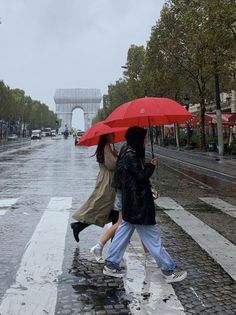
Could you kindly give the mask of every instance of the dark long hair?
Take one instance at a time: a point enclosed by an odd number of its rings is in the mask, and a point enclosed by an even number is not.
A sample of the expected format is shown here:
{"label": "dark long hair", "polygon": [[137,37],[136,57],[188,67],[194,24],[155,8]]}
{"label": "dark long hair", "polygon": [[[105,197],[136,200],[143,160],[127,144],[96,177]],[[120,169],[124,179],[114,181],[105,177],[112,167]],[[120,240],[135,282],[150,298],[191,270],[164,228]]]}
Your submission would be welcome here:
{"label": "dark long hair", "polygon": [[125,137],[127,141],[128,146],[132,148],[136,152],[137,156],[143,160],[144,160],[145,156],[145,152],[144,141],[146,136],[147,130],[138,126],[132,126],[134,127],[130,127],[126,132]]}
{"label": "dark long hair", "polygon": [[96,156],[97,162],[103,164],[104,162],[104,149],[106,145],[108,142],[107,138],[107,134],[103,135],[101,135],[99,139],[99,140],[95,154],[93,156],[97,155]]}

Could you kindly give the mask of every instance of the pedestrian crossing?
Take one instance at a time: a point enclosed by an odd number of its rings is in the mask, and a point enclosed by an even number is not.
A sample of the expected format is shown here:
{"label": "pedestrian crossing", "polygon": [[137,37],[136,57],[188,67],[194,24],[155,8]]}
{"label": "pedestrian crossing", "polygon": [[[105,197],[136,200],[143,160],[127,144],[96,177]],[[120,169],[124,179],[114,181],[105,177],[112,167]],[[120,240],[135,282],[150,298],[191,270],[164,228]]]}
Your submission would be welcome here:
{"label": "pedestrian crossing", "polygon": [[232,205],[229,203],[224,201],[219,198],[205,197],[200,197],[199,199],[208,204],[218,209],[235,218],[236,218],[236,206]]}
{"label": "pedestrian crossing", "polygon": [[[18,270],[16,276],[15,283],[8,288],[0,304],[0,315],[9,315],[22,314],[26,315],[37,314],[55,314],[55,310],[57,301],[57,283],[59,275],[62,273],[62,265],[64,257],[64,251],[66,239],[66,234],[70,213],[68,210],[72,208],[72,197],[51,197],[32,236],[27,245]],[[211,227],[210,227],[187,210],[175,200],[169,197],[159,197],[155,202],[157,206],[167,214],[169,218],[184,230],[190,237],[219,264],[232,279],[236,280],[236,246]],[[142,294],[143,290],[147,290],[147,285],[143,287],[143,283],[149,283],[148,290],[153,293],[152,298],[158,291],[158,295],[153,303],[160,312],[160,307],[163,307],[163,314],[185,314],[182,305],[175,294],[171,285],[162,282],[161,273],[157,270],[155,273],[145,272],[143,265],[139,261],[136,265],[135,275],[133,268],[135,264],[133,262],[130,269],[127,267],[126,289],[129,291],[134,290],[132,283],[129,279],[134,278],[137,271],[143,281],[136,282],[136,287],[141,286],[137,291],[137,295]],[[205,197],[198,197],[199,200],[235,218],[236,208],[235,206],[219,198]],[[0,215],[4,216],[11,207],[20,203],[21,199],[19,196],[18,198],[0,199]],[[166,295],[171,295],[172,299],[169,304],[161,302]],[[129,260],[129,256],[132,251],[131,249],[126,256]],[[146,301],[146,309],[151,307]],[[132,315],[142,313],[133,311]],[[130,260],[134,262],[133,256]]]}
{"label": "pedestrian crossing", "polygon": [[[231,277],[236,281],[236,246],[226,239],[213,229],[190,213],[182,208],[182,207],[177,210],[173,210],[169,207],[162,204],[162,209],[164,209],[165,213],[187,233],[212,257],[216,260]],[[157,204],[162,202],[160,201]]]}
{"label": "pedestrian crossing", "polygon": [[51,199],[47,208],[44,212],[36,228],[32,237],[28,243],[16,276],[16,282],[7,290],[0,306],[0,314],[5,315],[21,315],[46,314],[53,315],[55,312],[55,308],[57,300],[57,281],[61,271],[64,253],[65,239],[69,214],[67,210],[71,208],[72,202],[72,198],[58,198],[56,197]]}

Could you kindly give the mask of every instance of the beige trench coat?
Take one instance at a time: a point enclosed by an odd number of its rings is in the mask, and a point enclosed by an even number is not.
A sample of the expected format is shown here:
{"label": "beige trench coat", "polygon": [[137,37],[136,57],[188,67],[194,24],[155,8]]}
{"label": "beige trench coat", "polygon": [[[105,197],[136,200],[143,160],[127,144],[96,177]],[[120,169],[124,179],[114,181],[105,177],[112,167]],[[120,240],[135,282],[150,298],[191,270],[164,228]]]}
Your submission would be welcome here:
{"label": "beige trench coat", "polygon": [[102,227],[109,222],[108,218],[110,213],[113,208],[114,201],[115,197],[115,189],[111,187],[111,184],[117,158],[113,154],[110,145],[106,145],[104,149],[104,164],[99,164],[100,170],[97,178],[96,185],[94,190],[88,199],[72,216],[77,221],[89,224],[94,224]]}

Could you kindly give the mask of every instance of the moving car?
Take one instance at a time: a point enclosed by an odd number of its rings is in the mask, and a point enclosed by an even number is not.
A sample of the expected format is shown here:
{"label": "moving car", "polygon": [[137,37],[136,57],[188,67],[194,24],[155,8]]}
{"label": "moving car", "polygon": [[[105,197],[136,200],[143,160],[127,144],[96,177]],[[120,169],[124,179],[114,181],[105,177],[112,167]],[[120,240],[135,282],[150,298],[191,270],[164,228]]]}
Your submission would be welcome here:
{"label": "moving car", "polygon": [[56,137],[56,130],[51,130],[51,135],[52,137]]}
{"label": "moving car", "polygon": [[15,134],[10,134],[7,139],[10,140],[17,140],[18,138],[19,137]]}
{"label": "moving car", "polygon": [[31,139],[33,140],[37,139],[41,139],[41,130],[32,130]]}
{"label": "moving car", "polygon": [[75,138],[75,145],[79,144],[78,143],[78,142],[83,135],[84,133],[84,131],[79,130],[78,129],[77,134]]}

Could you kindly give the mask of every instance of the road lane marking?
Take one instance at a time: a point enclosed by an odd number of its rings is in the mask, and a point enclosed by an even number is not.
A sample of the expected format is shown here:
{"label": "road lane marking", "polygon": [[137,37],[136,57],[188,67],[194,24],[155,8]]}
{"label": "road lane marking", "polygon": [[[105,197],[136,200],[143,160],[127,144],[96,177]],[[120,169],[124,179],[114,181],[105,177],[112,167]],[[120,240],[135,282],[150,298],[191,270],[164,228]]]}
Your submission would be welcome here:
{"label": "road lane marking", "polygon": [[132,314],[135,315],[151,314],[174,315],[185,315],[184,308],[176,295],[172,285],[167,283],[164,279],[159,268],[145,268],[144,251],[141,242],[137,233],[135,232],[132,237],[131,242],[128,246],[124,255],[127,267],[126,275],[123,279],[126,292],[129,296],[132,296],[132,301],[129,306]]}
{"label": "road lane marking", "polygon": [[[219,264],[220,264],[225,271],[236,281],[236,263],[235,265],[236,257],[236,246],[229,241],[213,229],[197,218],[193,215],[182,208],[177,210],[172,210],[163,204],[162,205],[162,209],[165,209],[165,213],[176,223],[188,234]],[[155,202],[157,203],[158,198]]]}
{"label": "road lane marking", "polygon": [[0,314],[5,315],[22,315],[43,314],[54,315],[57,299],[57,283],[58,277],[62,272],[62,265],[64,254],[65,240],[69,215],[69,210],[72,204],[72,197],[66,197],[62,198],[58,197],[53,197],[50,201],[37,226],[32,237],[28,243],[19,268],[17,272],[15,283],[6,291],[0,306]]}
{"label": "road lane marking", "polygon": [[214,207],[231,216],[235,218],[236,218],[236,206],[232,205],[229,203],[224,201],[219,198],[203,197],[199,198],[199,199],[208,204]]}
{"label": "road lane marking", "polygon": [[7,199],[0,199],[0,215],[4,215],[9,209],[11,207],[17,202],[19,198],[11,198]]}
{"label": "road lane marking", "polygon": [[175,201],[172,198],[168,197],[160,197],[155,200],[156,205],[161,208],[171,210],[181,210],[184,208],[180,205]]}

